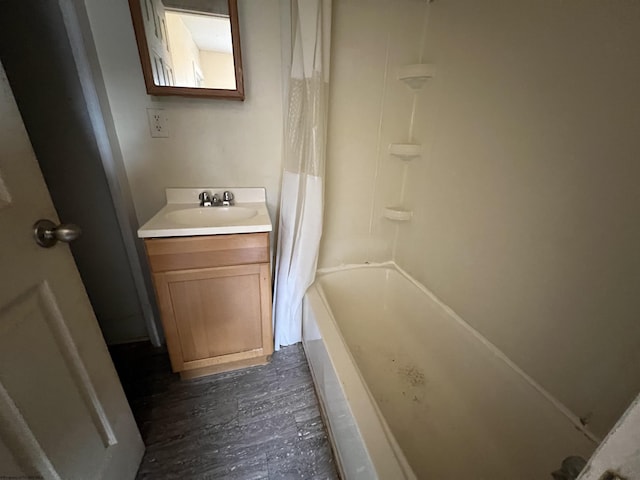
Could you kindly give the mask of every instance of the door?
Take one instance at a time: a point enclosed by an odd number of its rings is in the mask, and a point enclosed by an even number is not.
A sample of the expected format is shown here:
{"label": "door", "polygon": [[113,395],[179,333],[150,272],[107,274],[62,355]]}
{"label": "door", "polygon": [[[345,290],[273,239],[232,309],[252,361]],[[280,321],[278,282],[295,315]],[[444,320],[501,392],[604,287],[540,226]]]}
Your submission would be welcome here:
{"label": "door", "polygon": [[47,249],[38,246],[32,237],[32,225],[37,219],[45,218],[59,222],[39,169],[3,68],[0,63],[0,478],[89,479],[130,479],[135,477],[144,447],[68,247],[60,243]]}
{"label": "door", "polygon": [[581,474],[578,480],[640,480],[640,396],[638,396],[632,404],[622,416],[596,451]]}

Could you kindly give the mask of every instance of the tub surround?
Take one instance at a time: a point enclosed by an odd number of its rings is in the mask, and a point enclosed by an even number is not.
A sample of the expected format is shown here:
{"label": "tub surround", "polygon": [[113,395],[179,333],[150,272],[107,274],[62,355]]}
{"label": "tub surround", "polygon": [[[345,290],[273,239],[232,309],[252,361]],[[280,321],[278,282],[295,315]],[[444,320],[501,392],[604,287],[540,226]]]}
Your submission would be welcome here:
{"label": "tub surround", "polygon": [[[635,45],[640,44],[640,2],[513,2],[461,0],[457,2],[375,1],[334,2],[331,85],[325,219],[319,267],[392,260],[435,293],[577,416],[587,419],[591,430],[603,437],[640,390],[640,340],[638,291],[640,286],[638,203],[640,98],[637,94],[640,64]],[[401,66],[418,62],[434,63],[438,72],[415,94],[396,77]],[[388,151],[388,145],[397,141],[421,145],[422,155],[406,163]],[[413,212],[410,223],[383,219],[384,208],[397,205]],[[593,58],[602,59],[594,71]]]}

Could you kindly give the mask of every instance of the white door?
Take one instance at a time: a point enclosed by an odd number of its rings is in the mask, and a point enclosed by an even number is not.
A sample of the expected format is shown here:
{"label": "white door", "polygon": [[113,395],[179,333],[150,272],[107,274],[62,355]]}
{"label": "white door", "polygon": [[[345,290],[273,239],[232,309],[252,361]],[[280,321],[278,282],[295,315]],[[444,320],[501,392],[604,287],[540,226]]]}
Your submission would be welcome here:
{"label": "white door", "polygon": [[116,479],[125,480],[134,478],[144,450],[144,446],[115,371],[84,288],[67,245],[62,243],[46,249],[38,246],[33,238],[32,224],[42,218],[59,222],[37,163],[3,68],[0,63],[0,478],[36,478],[70,480]]}
{"label": "white door", "polygon": [[638,396],[598,448],[579,478],[579,480],[616,480],[620,479],[629,480],[640,480],[640,396]]}

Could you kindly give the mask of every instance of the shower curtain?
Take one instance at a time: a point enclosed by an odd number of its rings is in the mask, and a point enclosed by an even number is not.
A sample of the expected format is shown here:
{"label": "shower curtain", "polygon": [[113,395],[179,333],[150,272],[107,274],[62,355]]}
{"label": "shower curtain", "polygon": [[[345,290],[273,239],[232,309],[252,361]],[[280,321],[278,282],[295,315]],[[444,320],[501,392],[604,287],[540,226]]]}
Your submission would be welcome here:
{"label": "shower curtain", "polygon": [[331,12],[331,0],[290,0],[291,44],[291,66],[288,84],[283,153],[284,167],[281,192],[274,306],[275,349],[301,341],[302,335],[301,306],[305,291],[314,280],[322,228],[328,85]]}

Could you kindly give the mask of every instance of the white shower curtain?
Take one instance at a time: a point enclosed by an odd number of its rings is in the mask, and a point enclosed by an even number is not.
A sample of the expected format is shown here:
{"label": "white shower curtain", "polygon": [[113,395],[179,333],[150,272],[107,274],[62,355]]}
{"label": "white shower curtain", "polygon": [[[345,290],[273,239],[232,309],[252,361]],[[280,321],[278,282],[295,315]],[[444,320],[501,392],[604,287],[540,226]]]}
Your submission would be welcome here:
{"label": "white shower curtain", "polygon": [[302,299],[306,290],[314,280],[322,228],[328,85],[331,14],[331,0],[291,0],[291,65],[286,110],[284,141],[284,169],[282,182],[277,250],[274,310],[275,349],[301,341],[302,333],[301,311]]}

